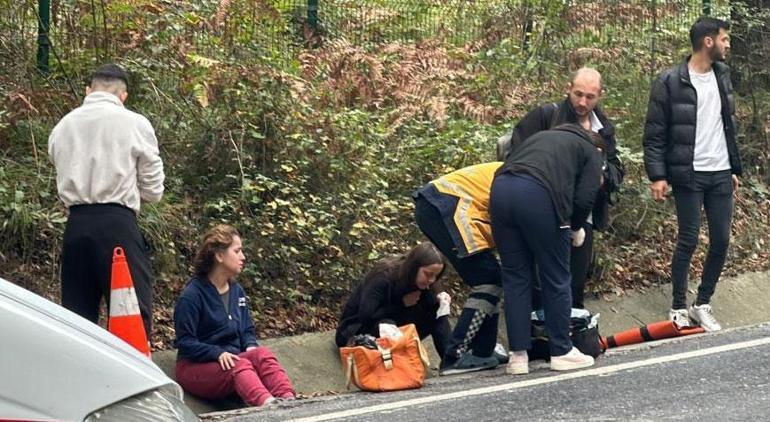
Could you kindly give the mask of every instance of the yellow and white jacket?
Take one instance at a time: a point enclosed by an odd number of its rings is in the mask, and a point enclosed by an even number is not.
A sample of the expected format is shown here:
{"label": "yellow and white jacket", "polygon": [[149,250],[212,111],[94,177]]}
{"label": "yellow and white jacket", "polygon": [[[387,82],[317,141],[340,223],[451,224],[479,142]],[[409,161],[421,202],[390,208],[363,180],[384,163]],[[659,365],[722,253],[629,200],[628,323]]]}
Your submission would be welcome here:
{"label": "yellow and white jacket", "polygon": [[492,235],[490,218],[488,209],[491,185],[496,171],[503,163],[498,161],[470,166],[460,169],[432,181],[419,190],[416,194],[425,198],[429,203],[437,208],[458,250],[458,257],[462,258],[495,247]]}

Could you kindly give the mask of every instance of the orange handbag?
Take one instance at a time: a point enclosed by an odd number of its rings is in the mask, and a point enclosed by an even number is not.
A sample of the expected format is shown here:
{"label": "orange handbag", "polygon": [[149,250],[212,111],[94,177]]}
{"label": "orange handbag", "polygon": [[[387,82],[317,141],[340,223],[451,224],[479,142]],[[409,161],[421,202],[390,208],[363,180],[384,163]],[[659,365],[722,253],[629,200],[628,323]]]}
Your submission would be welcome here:
{"label": "orange handbag", "polygon": [[343,369],[346,375],[348,390],[352,382],[361,390],[370,391],[391,391],[418,388],[422,386],[424,382],[426,371],[429,366],[427,354],[421,343],[414,324],[409,324],[399,328],[403,335],[397,340],[387,337],[377,339],[378,350],[370,349],[363,346],[347,347],[340,348],[340,353]]}

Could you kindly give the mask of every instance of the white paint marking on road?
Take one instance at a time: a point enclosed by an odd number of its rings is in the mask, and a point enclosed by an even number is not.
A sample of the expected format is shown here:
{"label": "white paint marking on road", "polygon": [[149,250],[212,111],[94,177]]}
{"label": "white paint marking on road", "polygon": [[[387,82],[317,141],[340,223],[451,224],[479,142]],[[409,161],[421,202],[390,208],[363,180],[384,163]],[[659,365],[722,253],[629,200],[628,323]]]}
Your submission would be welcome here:
{"label": "white paint marking on road", "polygon": [[463,391],[388,403],[355,409],[296,419],[292,420],[296,422],[315,422],[352,417],[372,413],[392,410],[454,399],[517,389],[585,377],[605,375],[636,368],[683,360],[770,344],[770,336],[759,339],[666,356],[590,369],[565,373],[559,375],[515,382]]}

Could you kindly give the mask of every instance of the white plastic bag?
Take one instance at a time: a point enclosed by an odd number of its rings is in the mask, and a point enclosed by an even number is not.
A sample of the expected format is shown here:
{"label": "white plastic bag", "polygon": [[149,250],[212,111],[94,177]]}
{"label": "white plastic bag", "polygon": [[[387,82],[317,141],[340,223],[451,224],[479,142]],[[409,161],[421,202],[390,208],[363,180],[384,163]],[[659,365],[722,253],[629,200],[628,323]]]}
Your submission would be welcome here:
{"label": "white plastic bag", "polygon": [[395,340],[399,339],[402,335],[402,333],[396,325],[384,323],[380,323],[379,326],[379,331],[380,337],[389,337]]}

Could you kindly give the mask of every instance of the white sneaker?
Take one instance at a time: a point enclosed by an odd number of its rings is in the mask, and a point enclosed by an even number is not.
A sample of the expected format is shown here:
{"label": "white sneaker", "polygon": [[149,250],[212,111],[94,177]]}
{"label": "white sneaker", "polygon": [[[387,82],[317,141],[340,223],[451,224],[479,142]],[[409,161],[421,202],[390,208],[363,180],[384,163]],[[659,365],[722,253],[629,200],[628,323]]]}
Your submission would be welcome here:
{"label": "white sneaker", "polygon": [[669,309],[669,320],[673,322],[679,328],[687,328],[691,327],[690,317],[689,317],[687,309]]}
{"label": "white sneaker", "polygon": [[592,366],[596,363],[593,357],[583,354],[577,348],[573,347],[567,354],[559,356],[552,356],[550,366],[551,370],[560,371],[564,371],[578,369]]}
{"label": "white sneaker", "polygon": [[509,359],[506,368],[506,374],[518,375],[525,374],[529,373],[528,360],[528,355],[526,351],[522,351],[518,352],[509,352]]}
{"label": "white sneaker", "polygon": [[689,316],[708,332],[719,331],[722,327],[717,321],[714,316],[712,307],[708,304],[697,306],[693,304],[689,309]]}

